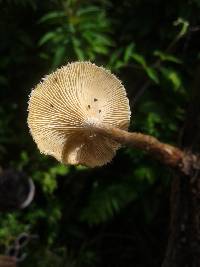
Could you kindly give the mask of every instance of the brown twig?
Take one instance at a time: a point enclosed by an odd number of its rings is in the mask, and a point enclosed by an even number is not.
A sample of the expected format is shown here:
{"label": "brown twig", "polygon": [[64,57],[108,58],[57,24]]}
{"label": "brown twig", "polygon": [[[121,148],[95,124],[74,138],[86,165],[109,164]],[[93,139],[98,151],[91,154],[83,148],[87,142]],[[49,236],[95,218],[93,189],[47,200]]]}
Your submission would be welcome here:
{"label": "brown twig", "polygon": [[154,137],[140,133],[128,132],[117,128],[109,127],[98,127],[94,127],[95,132],[97,132],[116,141],[121,144],[133,147],[147,152],[160,161],[166,165],[177,169],[186,175],[190,175],[195,170],[200,169],[200,160],[198,156],[194,154],[186,152],[182,150],[177,147],[164,143],[160,142],[159,140]]}

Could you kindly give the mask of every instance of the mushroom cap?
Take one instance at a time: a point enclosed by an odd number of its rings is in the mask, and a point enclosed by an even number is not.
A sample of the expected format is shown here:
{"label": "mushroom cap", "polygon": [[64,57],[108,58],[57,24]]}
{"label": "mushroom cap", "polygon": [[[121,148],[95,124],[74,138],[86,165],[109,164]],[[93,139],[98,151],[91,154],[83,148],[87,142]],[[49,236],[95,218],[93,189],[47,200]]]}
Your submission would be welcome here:
{"label": "mushroom cap", "polygon": [[109,71],[90,62],[74,62],[62,67],[44,78],[31,92],[28,109],[28,123],[30,131],[41,153],[47,154],[53,156],[59,161],[66,164],[79,164],[91,167],[101,166],[107,163],[112,159],[120,145],[120,144],[94,131],[92,126],[111,126],[126,130],[128,129],[130,118],[130,112],[129,103],[125,89],[120,80]]}

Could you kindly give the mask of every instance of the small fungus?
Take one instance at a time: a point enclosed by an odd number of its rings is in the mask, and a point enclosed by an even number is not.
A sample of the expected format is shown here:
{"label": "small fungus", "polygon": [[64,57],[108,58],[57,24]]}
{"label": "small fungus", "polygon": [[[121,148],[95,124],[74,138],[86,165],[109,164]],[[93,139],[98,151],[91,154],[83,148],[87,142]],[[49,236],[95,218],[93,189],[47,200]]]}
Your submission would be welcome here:
{"label": "small fungus", "polygon": [[31,93],[29,103],[28,125],[33,138],[37,145],[41,153],[47,154],[53,156],[59,161],[66,164],[80,164],[91,167],[101,166],[111,161],[120,145],[120,144],[106,137],[95,131],[95,126],[101,127],[108,126],[116,127],[120,129],[127,130],[129,125],[130,117],[130,111],[128,98],[126,96],[126,92],[124,87],[119,79],[108,71],[89,62],[74,62],[58,69],[53,73],[45,77],[35,88]]}

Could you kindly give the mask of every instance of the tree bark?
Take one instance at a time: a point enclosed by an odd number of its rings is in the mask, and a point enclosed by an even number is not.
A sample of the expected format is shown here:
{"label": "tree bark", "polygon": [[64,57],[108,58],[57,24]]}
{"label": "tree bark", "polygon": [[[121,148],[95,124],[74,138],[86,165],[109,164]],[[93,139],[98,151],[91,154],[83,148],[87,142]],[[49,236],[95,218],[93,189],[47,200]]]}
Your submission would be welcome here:
{"label": "tree bark", "polygon": [[[170,231],[168,243],[165,258],[162,267],[200,267],[200,171],[198,169],[189,175],[184,175],[176,176],[172,182],[171,197],[171,216]],[[191,104],[188,111],[188,115],[184,126],[184,130],[182,136],[182,143],[187,149],[196,153],[200,152],[200,75],[200,68],[198,68],[195,75],[196,78],[192,87],[192,93]]]}
{"label": "tree bark", "polygon": [[172,183],[171,198],[171,217],[170,232],[166,254],[162,267],[200,267],[200,192],[200,176],[197,170],[193,177],[185,176],[176,176]]}

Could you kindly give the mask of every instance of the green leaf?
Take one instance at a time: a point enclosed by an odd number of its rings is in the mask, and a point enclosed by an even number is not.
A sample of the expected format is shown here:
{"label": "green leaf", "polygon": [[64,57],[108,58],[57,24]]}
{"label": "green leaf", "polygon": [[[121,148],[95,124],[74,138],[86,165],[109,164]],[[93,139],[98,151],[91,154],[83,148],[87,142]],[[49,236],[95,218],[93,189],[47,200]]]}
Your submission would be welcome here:
{"label": "green leaf", "polygon": [[180,76],[179,76],[178,72],[173,69],[162,67],[161,66],[160,70],[164,77],[171,82],[172,85],[174,90],[177,91],[180,87],[182,85],[182,81]]}
{"label": "green leaf", "polygon": [[52,67],[55,68],[60,65],[63,61],[63,60],[65,57],[66,50],[64,46],[60,47],[58,47],[56,53],[54,54],[53,63]]}
{"label": "green leaf", "polygon": [[155,69],[154,69],[150,67],[146,67],[144,68],[149,78],[155,82],[157,84],[159,84],[159,81],[158,74]]}
{"label": "green leaf", "polygon": [[54,32],[47,32],[39,41],[39,46],[42,46],[43,45],[52,39],[54,39],[56,37],[56,33]]}
{"label": "green leaf", "polygon": [[95,186],[93,191],[89,198],[89,203],[82,211],[80,216],[80,220],[88,222],[90,225],[97,224],[108,221],[110,219],[117,213],[125,206],[129,203],[137,198],[137,192],[130,185],[125,183],[126,184],[121,184],[111,185],[104,188],[97,186]]}
{"label": "green leaf", "polygon": [[102,54],[106,55],[108,51],[108,48],[104,46],[96,45],[94,47],[94,51],[100,54]]}
{"label": "green leaf", "polygon": [[96,6],[89,6],[87,7],[81,8],[77,11],[77,15],[80,16],[85,15],[89,13],[96,13],[100,11],[100,9]]}
{"label": "green leaf", "polygon": [[152,80],[157,84],[159,83],[159,80],[158,75],[156,71],[156,70],[151,67],[148,67],[148,66],[144,57],[141,55],[137,53],[133,53],[132,56],[136,62],[140,64],[143,68],[146,73],[147,73],[148,77]]}
{"label": "green leaf", "polygon": [[43,16],[39,21],[39,23],[42,23],[47,21],[50,20],[61,18],[65,16],[66,16],[64,12],[60,11],[52,11],[54,12],[50,12]]}
{"label": "green leaf", "polygon": [[20,161],[18,165],[18,169],[20,170],[24,170],[22,169],[28,164],[30,159],[29,158],[27,151],[22,151],[20,154]]}
{"label": "green leaf", "polygon": [[76,38],[72,38],[72,40],[74,51],[76,55],[78,60],[84,60],[85,58],[84,52],[83,51],[80,47],[80,41]]}
{"label": "green leaf", "polygon": [[122,49],[117,49],[119,50],[116,50],[112,53],[111,53],[109,62],[108,67],[111,68],[115,69],[116,64],[121,56],[122,52]]}
{"label": "green leaf", "polygon": [[132,56],[133,59],[143,67],[145,68],[147,65],[145,58],[141,55],[137,53],[133,53]]}
{"label": "green leaf", "polygon": [[136,44],[132,43],[126,47],[124,55],[124,60],[126,64],[130,59],[133,53],[135,46],[135,45]]}
{"label": "green leaf", "polygon": [[126,65],[125,64],[123,61],[118,60],[115,65],[115,69],[118,70]]}
{"label": "green leaf", "polygon": [[95,38],[95,41],[99,43],[99,45],[106,46],[113,46],[114,44],[112,40],[108,36],[104,35],[101,33],[92,33],[93,40],[93,42]]}
{"label": "green leaf", "polygon": [[182,61],[176,57],[172,55],[166,53],[158,50],[156,50],[155,52],[154,50],[154,55],[159,57],[161,61],[166,61],[173,62],[178,64],[182,64]]}
{"label": "green leaf", "polygon": [[149,184],[153,184],[155,182],[156,178],[155,173],[152,168],[145,166],[141,166],[137,168],[134,172],[134,176],[135,176],[141,180],[142,180],[146,181],[145,180],[149,182]]}
{"label": "green leaf", "polygon": [[188,31],[189,25],[190,25],[188,21],[182,18],[178,18],[174,23],[174,26],[179,26],[180,24],[181,28],[180,31],[177,37],[177,39],[185,35]]}
{"label": "green leaf", "polygon": [[161,114],[153,112],[149,112],[151,113],[148,113],[146,120],[146,126],[148,133],[157,137],[159,136],[159,132],[158,127],[162,122]]}
{"label": "green leaf", "polygon": [[55,176],[58,175],[64,175],[68,174],[69,170],[70,169],[66,166],[61,164],[59,164],[55,166],[50,168],[49,172],[53,175]]}
{"label": "green leaf", "polygon": [[42,184],[44,192],[51,194],[57,187],[57,183],[54,175],[50,175],[49,173],[45,173],[44,176]]}

